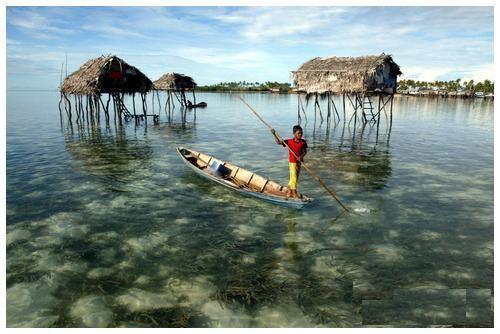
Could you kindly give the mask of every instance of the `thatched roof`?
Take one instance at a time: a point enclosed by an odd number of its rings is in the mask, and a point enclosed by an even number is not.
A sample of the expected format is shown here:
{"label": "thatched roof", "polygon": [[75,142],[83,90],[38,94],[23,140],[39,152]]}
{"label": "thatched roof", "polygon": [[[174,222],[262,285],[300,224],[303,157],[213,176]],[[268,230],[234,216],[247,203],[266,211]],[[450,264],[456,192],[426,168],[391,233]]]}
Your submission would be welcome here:
{"label": "thatched roof", "polygon": [[308,93],[322,93],[326,92],[345,93],[364,92],[378,89],[383,90],[387,84],[389,78],[394,81],[394,88],[396,77],[401,74],[400,68],[393,60],[391,55],[382,54],[378,56],[348,57],[319,57],[312,59],[300,66],[298,70],[292,72],[294,83],[299,91],[305,91]]}
{"label": "thatched roof", "polygon": [[160,77],[158,80],[154,81],[154,89],[161,90],[173,90],[190,89],[194,89],[197,85],[193,78],[189,76],[177,73],[167,73]]}
{"label": "thatched roof", "polygon": [[136,92],[146,92],[152,89],[152,81],[139,70],[135,67],[130,65],[123,60],[115,56],[108,55],[89,60],[76,71],[66,77],[61,86],[61,92],[68,94],[87,95],[99,95],[100,93],[119,92],[133,93]]}

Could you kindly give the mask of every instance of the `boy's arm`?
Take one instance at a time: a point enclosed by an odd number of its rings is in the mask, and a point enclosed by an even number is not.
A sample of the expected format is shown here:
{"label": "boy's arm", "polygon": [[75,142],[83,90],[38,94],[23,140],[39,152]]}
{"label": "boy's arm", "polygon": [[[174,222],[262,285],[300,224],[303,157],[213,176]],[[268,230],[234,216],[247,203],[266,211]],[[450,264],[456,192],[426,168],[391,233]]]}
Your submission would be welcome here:
{"label": "boy's arm", "polygon": [[271,132],[275,138],[277,144],[280,145],[285,146],[285,144],[283,140],[283,139],[280,138],[276,133],[275,129],[271,129]]}
{"label": "boy's arm", "polygon": [[306,143],[303,148],[302,151],[303,151],[299,158],[299,161],[302,162],[303,162],[303,159],[307,153],[307,143]]}

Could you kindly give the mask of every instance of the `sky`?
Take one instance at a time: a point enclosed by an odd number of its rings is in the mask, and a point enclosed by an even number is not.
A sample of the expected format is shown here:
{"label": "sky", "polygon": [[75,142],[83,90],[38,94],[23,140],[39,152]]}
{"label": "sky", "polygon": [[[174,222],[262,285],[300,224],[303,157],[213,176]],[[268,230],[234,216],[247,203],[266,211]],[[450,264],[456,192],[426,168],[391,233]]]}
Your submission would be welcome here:
{"label": "sky", "polygon": [[105,54],[115,54],[138,68],[154,81],[166,72],[178,72],[190,75],[201,85],[229,81],[263,82],[268,81],[291,82],[290,72],[312,58],[320,56],[353,56],[391,54],[403,71],[402,78],[428,81],[457,79],[492,80],[494,76],[493,7],[7,7],[7,36],[6,45],[7,67],[7,89],[58,89],[61,77],[61,68],[69,74],[76,70],[87,60]]}

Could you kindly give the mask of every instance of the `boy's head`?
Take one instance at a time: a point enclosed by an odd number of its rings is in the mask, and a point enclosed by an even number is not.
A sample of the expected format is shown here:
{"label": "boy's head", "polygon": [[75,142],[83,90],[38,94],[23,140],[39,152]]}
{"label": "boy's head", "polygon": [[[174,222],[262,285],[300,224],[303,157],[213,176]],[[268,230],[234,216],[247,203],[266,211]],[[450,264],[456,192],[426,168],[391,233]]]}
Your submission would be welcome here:
{"label": "boy's head", "polygon": [[293,133],[295,138],[300,139],[301,139],[303,134],[303,131],[301,127],[302,126],[296,125],[293,128]]}

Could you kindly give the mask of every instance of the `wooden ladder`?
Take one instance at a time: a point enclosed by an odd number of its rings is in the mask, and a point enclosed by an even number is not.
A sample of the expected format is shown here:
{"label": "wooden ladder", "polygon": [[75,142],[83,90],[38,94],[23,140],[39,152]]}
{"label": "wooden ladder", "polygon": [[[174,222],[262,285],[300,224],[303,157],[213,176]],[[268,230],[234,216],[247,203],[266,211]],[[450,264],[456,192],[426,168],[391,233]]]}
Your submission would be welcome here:
{"label": "wooden ladder", "polygon": [[364,113],[367,109],[369,111],[372,117],[370,121],[374,121],[375,120],[375,116],[373,113],[373,106],[372,102],[370,98],[370,96],[365,96],[364,99],[362,107]]}

